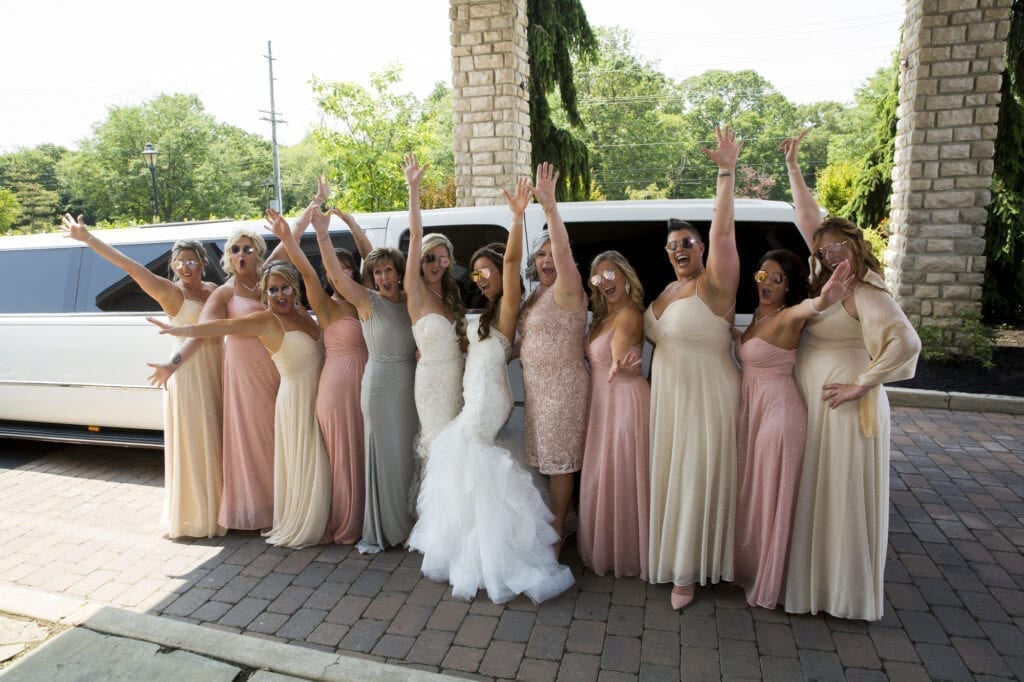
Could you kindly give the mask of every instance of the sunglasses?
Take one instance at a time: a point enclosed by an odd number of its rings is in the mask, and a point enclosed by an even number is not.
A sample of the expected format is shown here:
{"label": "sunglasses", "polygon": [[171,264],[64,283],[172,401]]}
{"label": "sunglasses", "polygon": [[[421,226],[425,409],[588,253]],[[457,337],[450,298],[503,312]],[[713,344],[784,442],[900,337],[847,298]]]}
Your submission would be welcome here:
{"label": "sunglasses", "polygon": [[486,279],[490,278],[493,271],[492,267],[483,267],[476,270],[474,270],[470,273],[470,277],[473,282],[477,282],[482,279]]}
{"label": "sunglasses", "polygon": [[775,284],[781,284],[786,277],[786,276],[779,272],[768,273],[766,270],[760,270],[754,273],[754,281],[759,284],[769,280]]}
{"label": "sunglasses", "polygon": [[437,263],[439,267],[446,268],[451,262],[449,257],[445,256],[438,256],[434,254],[428,254],[424,256],[424,263],[429,264]]}
{"label": "sunglasses", "polygon": [[294,288],[290,285],[285,285],[281,287],[272,286],[267,289],[267,294],[270,296],[276,296],[280,292],[284,296],[291,296],[294,292]]}
{"label": "sunglasses", "polygon": [[608,269],[591,277],[589,281],[592,286],[596,288],[601,284],[602,280],[612,281],[616,278],[617,272],[612,269]]}
{"label": "sunglasses", "polygon": [[819,260],[823,261],[827,254],[836,254],[848,243],[848,239],[843,241],[835,242],[815,251],[815,257]]}
{"label": "sunglasses", "polygon": [[181,259],[175,259],[172,263],[173,268],[179,271],[185,269],[194,270],[199,266],[199,262],[194,259],[183,260]]}
{"label": "sunglasses", "polygon": [[693,237],[687,236],[680,240],[668,242],[665,246],[665,250],[669,252],[674,252],[681,248],[688,250],[692,248],[698,242]]}
{"label": "sunglasses", "polygon": [[255,247],[251,245],[247,245],[243,246],[235,244],[230,247],[230,253],[236,255],[241,252],[247,255],[252,255],[255,251]]}

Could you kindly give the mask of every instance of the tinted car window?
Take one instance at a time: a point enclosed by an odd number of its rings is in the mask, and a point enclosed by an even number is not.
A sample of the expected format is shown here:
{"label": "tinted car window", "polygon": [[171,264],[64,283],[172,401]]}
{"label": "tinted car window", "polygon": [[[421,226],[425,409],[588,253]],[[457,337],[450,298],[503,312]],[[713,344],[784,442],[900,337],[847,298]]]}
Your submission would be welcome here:
{"label": "tinted car window", "polygon": [[86,248],[50,248],[0,251],[0,289],[5,293],[0,299],[0,313],[59,313],[72,310],[74,305],[74,283],[78,277],[81,257]]}
{"label": "tinted car window", "polygon": [[[567,224],[574,256],[586,287],[591,261],[604,250],[620,251],[637,272],[645,291],[645,304],[649,304],[675,276],[664,249],[667,232],[666,221],[648,221],[644,222],[612,223],[605,222],[587,223],[577,222]],[[737,294],[737,313],[750,315],[755,307],[755,294],[752,277],[758,261],[765,252],[775,249],[789,249],[804,260],[810,253],[796,226],[792,223],[738,222],[736,226],[736,237],[741,267],[740,281]],[[711,223],[698,221],[693,223],[706,242]]]}
{"label": "tinted car window", "polygon": [[[485,245],[496,242],[505,243],[509,237],[506,227],[491,225],[460,225],[452,228],[425,228],[425,234],[441,232],[452,242],[454,249],[454,257],[453,272],[462,292],[464,304],[469,308],[485,308],[486,301],[469,277],[471,257],[476,250]],[[409,234],[406,230],[400,240],[400,249],[404,254],[408,254]]]}

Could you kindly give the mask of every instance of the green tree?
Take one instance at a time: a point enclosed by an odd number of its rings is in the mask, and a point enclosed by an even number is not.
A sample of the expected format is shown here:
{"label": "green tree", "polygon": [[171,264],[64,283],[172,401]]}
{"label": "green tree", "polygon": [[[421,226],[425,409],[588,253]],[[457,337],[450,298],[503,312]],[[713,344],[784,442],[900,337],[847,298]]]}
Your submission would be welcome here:
{"label": "green tree", "polygon": [[15,193],[5,188],[0,187],[0,233],[8,233],[17,222],[22,210]]}
{"label": "green tree", "polygon": [[279,147],[281,172],[282,198],[284,210],[290,214],[302,211],[309,202],[316,188],[318,177],[326,172],[326,162],[320,154],[315,140],[311,133],[296,145]]}
{"label": "green tree", "polygon": [[[355,83],[312,81],[316,101],[327,120],[312,133],[319,152],[326,162],[329,179],[346,210],[379,211],[406,208],[408,195],[401,167],[404,154],[412,152],[432,162],[444,155],[437,151],[439,143],[437,119],[443,98],[424,108],[414,95],[394,93],[394,87],[401,79],[401,66],[391,65],[382,71],[371,74],[369,89]],[[431,172],[425,177],[423,191],[425,196],[437,191],[437,186],[448,182],[439,172]],[[446,144],[451,145],[450,132]]]}
{"label": "green tree", "polygon": [[1018,325],[1024,323],[1024,6],[1019,0],[1013,3],[1007,46],[1006,69],[1003,76],[998,130],[995,144],[992,192],[985,229],[986,269],[982,301],[983,315],[990,323],[1006,323]]}
{"label": "green tree", "polygon": [[597,49],[597,42],[580,0],[527,0],[528,30],[528,55],[530,67],[529,91],[533,166],[545,161],[553,163],[561,172],[557,194],[559,199],[581,200],[588,197],[591,184],[589,151],[585,142],[572,134],[571,129],[555,126],[548,95],[558,90],[562,109],[571,127],[581,128],[583,123],[578,107],[577,93],[572,60],[591,57]]}
{"label": "green tree", "polygon": [[206,113],[200,100],[193,94],[162,95],[140,106],[110,107],[107,119],[94,126],[93,135],[82,141],[78,153],[65,157],[58,165],[58,176],[73,199],[83,204],[90,219],[147,223],[153,214],[150,175],[141,154],[146,143],[153,143],[159,151],[157,162],[158,214],[162,221],[194,220],[215,217],[251,217],[259,214],[269,197],[267,182],[272,174],[270,146],[266,140],[235,127],[220,123]]}
{"label": "green tree", "polygon": [[34,232],[54,229],[59,222],[58,213],[69,208],[69,198],[60,192],[57,178],[56,167],[60,160],[69,153],[66,149],[53,145],[45,144],[30,148],[20,149],[0,157],[0,185],[8,188],[16,197],[20,209],[17,221],[10,226],[21,232]]}

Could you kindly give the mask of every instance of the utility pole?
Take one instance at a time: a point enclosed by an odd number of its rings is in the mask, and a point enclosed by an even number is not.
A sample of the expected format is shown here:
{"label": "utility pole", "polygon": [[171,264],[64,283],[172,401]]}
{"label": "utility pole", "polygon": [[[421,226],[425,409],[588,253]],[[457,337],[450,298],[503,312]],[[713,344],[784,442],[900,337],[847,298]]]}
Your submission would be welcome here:
{"label": "utility pole", "polygon": [[271,45],[271,41],[267,42],[267,53],[264,57],[268,60],[270,93],[270,111],[261,110],[261,113],[268,114],[270,118],[264,117],[260,119],[271,122],[274,181],[275,197],[271,207],[278,211],[283,211],[279,154],[276,133],[277,123],[285,123],[283,119],[279,119],[275,108],[274,91],[273,60]]}

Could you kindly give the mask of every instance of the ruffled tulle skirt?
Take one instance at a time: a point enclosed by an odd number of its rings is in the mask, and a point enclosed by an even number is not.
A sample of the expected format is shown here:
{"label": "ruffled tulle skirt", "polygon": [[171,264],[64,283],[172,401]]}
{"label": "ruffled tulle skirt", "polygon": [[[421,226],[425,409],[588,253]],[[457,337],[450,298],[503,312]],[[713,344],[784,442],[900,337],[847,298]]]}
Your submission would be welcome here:
{"label": "ruffled tulle skirt", "polygon": [[421,571],[432,580],[451,583],[456,598],[472,600],[480,588],[485,588],[493,603],[502,603],[525,593],[535,604],[556,596],[575,583],[570,569],[557,563],[551,546],[559,539],[551,525],[552,515],[534,485],[532,477],[505,448],[487,443],[466,431],[461,417],[446,426],[432,444],[418,501],[419,519],[408,541],[409,547],[424,554]]}

